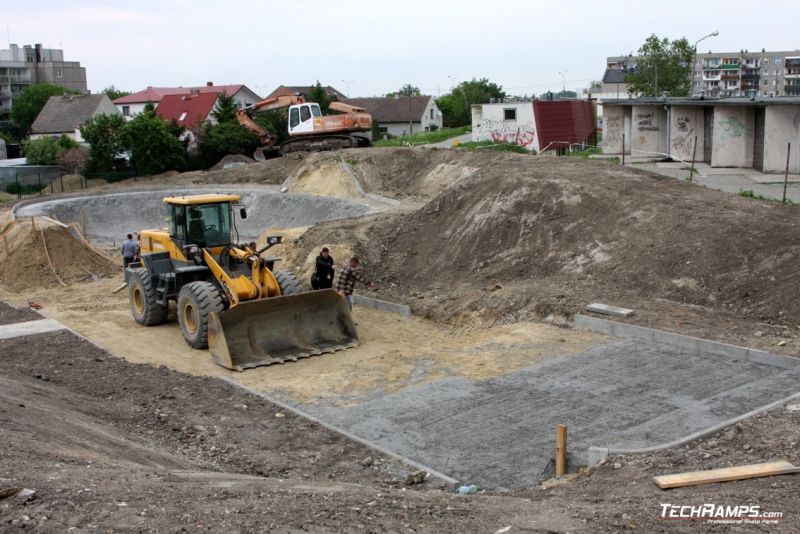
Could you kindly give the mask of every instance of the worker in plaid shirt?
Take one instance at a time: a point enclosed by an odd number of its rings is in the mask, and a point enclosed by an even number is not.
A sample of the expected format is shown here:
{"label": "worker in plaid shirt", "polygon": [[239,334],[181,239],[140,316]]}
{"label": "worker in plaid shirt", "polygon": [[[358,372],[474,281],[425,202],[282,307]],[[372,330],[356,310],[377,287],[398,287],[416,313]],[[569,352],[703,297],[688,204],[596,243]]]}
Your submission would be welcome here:
{"label": "worker in plaid shirt", "polygon": [[354,256],[349,261],[349,265],[342,267],[336,288],[337,292],[344,296],[348,308],[352,311],[352,296],[354,288],[356,282],[360,282],[367,285],[371,288],[375,286],[373,283],[364,279],[358,270],[360,263],[359,257]]}

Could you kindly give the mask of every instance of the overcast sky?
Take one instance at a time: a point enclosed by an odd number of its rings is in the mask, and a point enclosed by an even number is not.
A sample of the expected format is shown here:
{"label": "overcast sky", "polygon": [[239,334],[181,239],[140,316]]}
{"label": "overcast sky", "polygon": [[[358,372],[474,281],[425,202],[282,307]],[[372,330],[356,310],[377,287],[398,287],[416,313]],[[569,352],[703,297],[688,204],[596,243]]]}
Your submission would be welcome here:
{"label": "overcast sky", "polygon": [[718,29],[721,35],[707,39],[698,46],[699,51],[790,50],[800,49],[800,2],[784,0],[744,4],[728,1],[671,0],[666,2],[521,0],[487,1],[394,0],[295,0],[276,2],[228,0],[141,0],[122,2],[94,0],[28,0],[12,9],[10,0],[3,0],[4,43],[41,44],[50,48],[63,48],[66,61],[79,61],[86,68],[89,89],[96,92],[110,85],[130,91],[156,86],[244,83],[263,96],[279,85],[311,85],[317,80],[352,96],[376,96],[392,91],[409,82],[431,95],[449,91],[451,84],[475,77],[487,77],[511,94],[537,94],[562,88],[562,77],[567,88],[574,90],[602,77],[606,56],[635,52],[649,34],[694,41]]}

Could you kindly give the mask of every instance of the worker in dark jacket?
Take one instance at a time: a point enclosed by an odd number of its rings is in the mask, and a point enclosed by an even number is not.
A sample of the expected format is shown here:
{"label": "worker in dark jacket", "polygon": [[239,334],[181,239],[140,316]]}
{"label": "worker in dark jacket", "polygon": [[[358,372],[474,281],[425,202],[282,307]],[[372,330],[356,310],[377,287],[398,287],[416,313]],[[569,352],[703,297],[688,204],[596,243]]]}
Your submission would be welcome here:
{"label": "worker in dark jacket", "polygon": [[328,289],[332,287],[334,278],[334,260],[331,256],[328,247],[323,247],[320,254],[316,259],[316,272],[315,270],[316,286],[314,289]]}

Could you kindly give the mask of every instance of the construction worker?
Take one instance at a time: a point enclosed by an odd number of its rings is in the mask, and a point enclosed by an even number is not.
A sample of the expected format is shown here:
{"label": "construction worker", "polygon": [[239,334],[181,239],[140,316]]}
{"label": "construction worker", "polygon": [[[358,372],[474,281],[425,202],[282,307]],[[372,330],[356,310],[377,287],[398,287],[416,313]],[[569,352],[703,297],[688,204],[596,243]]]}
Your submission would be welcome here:
{"label": "construction worker", "polygon": [[126,269],[130,263],[134,262],[136,257],[139,246],[137,242],[133,240],[133,235],[129,233],[126,240],[122,243],[121,252],[123,259],[123,265]]}
{"label": "construction worker", "polygon": [[372,281],[368,281],[363,278],[358,270],[360,265],[360,261],[358,257],[354,256],[349,261],[349,265],[345,266],[341,269],[340,275],[337,284],[336,291],[344,296],[348,308],[352,311],[352,306],[353,302],[352,297],[355,284],[357,281],[367,285],[372,289],[374,285]]}
{"label": "construction worker", "polygon": [[334,261],[327,247],[323,247],[320,254],[316,259],[316,269],[314,275],[312,278],[312,288],[316,290],[319,289],[327,289],[332,288],[334,279],[335,271]]}

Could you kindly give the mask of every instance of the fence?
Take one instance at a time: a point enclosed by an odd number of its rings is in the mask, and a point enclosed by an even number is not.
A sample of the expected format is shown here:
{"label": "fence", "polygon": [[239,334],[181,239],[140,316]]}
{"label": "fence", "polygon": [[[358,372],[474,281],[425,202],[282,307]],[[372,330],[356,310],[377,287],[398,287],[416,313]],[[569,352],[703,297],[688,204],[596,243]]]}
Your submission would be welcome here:
{"label": "fence", "polygon": [[[53,193],[64,192],[63,174],[60,168],[56,166],[43,166],[26,165],[20,166],[0,167],[0,190],[6,192],[12,192],[21,197],[23,193],[39,192],[40,195],[47,192]],[[83,188],[88,187],[84,178],[79,186]]]}

